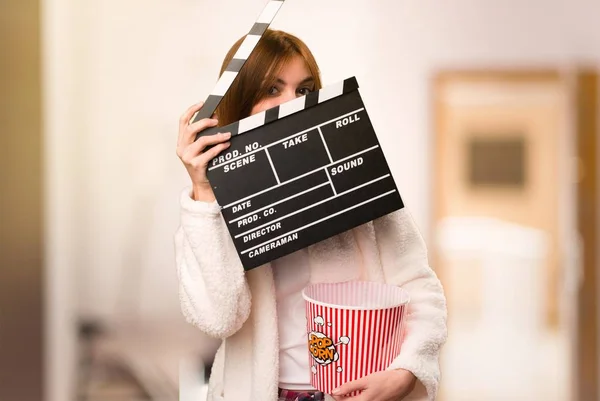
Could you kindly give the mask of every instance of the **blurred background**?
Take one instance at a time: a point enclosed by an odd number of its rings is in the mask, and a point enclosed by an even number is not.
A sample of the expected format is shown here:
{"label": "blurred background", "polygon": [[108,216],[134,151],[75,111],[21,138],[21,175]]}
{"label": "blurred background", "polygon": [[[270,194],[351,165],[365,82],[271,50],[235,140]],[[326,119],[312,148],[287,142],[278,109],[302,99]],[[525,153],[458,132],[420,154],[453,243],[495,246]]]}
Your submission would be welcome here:
{"label": "blurred background", "polygon": [[[445,286],[449,311],[449,339],[441,357],[443,376],[439,401],[489,400],[600,401],[598,301],[600,176],[598,135],[600,50],[600,3],[596,0],[470,0],[440,1],[288,0],[271,26],[302,37],[315,54],[326,84],[355,76],[404,201],[413,214],[429,247],[431,263]],[[79,1],[71,0],[3,0],[0,4],[0,362],[0,401],[137,400],[203,400],[206,380],[217,344],[186,323],[180,313],[173,244],[179,214],[178,196],[189,180],[175,153],[178,118],[188,106],[206,97],[215,84],[221,61],[232,43],[247,32],[265,4],[264,0]]]}

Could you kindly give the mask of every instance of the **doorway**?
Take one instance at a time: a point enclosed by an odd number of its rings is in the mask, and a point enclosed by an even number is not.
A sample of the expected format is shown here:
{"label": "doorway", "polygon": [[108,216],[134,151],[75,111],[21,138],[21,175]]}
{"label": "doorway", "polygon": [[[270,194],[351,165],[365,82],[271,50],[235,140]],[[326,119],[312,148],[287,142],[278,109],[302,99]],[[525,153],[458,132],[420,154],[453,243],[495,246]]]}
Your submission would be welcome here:
{"label": "doorway", "polygon": [[[582,266],[582,241],[593,239],[589,234],[583,239],[578,221],[578,182],[574,160],[577,160],[582,108],[591,109],[589,98],[584,105],[578,96],[581,86],[580,73],[555,70],[447,71],[439,73],[434,79],[434,137],[435,155],[432,233],[435,240],[432,252],[433,262],[445,288],[448,301],[449,337],[442,356],[443,381],[440,400],[523,400],[540,399],[562,401],[574,398],[581,386],[575,381],[578,308],[579,279]],[[595,231],[596,225],[587,212],[588,220]],[[586,163],[596,162],[594,154]]]}

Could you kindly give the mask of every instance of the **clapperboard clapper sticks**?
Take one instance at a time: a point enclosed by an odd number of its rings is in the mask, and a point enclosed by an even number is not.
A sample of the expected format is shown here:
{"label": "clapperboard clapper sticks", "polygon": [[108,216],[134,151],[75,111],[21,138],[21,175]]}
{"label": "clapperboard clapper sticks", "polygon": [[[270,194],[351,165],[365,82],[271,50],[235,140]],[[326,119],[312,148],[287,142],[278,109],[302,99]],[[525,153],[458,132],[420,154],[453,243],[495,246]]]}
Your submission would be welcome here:
{"label": "clapperboard clapper sticks", "polygon": [[370,221],[404,207],[403,203],[358,90],[356,78],[351,78],[236,122],[227,126],[205,130],[199,136],[210,135],[219,132],[231,132],[231,147],[209,163],[207,175],[244,268],[248,270]]}

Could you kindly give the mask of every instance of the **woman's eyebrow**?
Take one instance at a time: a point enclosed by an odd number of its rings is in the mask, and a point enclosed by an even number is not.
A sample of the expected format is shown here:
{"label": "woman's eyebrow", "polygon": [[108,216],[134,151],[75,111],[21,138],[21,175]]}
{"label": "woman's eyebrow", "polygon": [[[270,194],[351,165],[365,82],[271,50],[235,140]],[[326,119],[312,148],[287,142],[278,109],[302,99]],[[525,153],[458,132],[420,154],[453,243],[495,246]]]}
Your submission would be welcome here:
{"label": "woman's eyebrow", "polygon": [[306,77],[303,81],[301,81],[300,85],[314,82],[314,78],[312,76],[308,76],[310,77]]}
{"label": "woman's eyebrow", "polygon": [[[314,78],[311,76],[309,76],[305,78],[298,84],[301,85],[309,83],[314,82]],[[283,85],[286,85],[286,82],[280,78],[276,78],[276,83]]]}

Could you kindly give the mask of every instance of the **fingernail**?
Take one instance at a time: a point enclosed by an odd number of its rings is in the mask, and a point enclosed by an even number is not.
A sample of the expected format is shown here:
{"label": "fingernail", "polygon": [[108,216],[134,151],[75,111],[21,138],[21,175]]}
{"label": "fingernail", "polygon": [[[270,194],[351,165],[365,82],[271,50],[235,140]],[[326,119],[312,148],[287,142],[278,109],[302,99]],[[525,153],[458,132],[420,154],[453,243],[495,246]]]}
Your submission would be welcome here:
{"label": "fingernail", "polygon": [[337,388],[333,390],[331,394],[332,395],[336,396],[341,394],[339,389]]}
{"label": "fingernail", "polygon": [[227,138],[231,137],[231,133],[229,132],[222,134],[225,135],[223,136]]}

